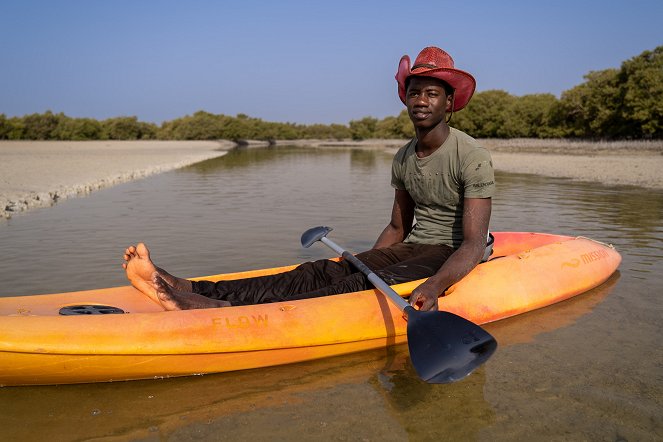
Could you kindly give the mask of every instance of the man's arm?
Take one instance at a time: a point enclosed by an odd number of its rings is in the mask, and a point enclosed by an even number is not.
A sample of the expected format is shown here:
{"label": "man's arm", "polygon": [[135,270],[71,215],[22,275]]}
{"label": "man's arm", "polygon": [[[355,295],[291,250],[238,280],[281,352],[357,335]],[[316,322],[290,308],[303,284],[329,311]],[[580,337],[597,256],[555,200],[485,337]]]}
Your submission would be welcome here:
{"label": "man's arm", "polygon": [[463,217],[463,240],[460,247],[449,257],[436,274],[429,278],[412,292],[409,301],[411,305],[419,305],[420,310],[438,310],[438,297],[449,287],[464,277],[480,262],[485,250],[492,203],[490,198],[466,198],[464,202]]}
{"label": "man's arm", "polygon": [[395,192],[394,201],[390,223],[385,228],[378,238],[373,249],[387,247],[396,243],[403,241],[411,231],[414,218],[414,210],[415,204],[408,191],[396,189]]}

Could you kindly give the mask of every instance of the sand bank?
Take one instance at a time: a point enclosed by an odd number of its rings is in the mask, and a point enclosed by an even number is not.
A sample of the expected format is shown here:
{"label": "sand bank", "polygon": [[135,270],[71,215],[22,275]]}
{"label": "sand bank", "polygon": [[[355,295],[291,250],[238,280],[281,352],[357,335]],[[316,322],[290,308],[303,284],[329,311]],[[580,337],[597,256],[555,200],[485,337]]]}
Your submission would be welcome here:
{"label": "sand bank", "polygon": [[8,218],[16,213],[37,207],[50,206],[62,198],[89,193],[94,190],[161,172],[174,169],[222,155],[235,146],[233,142],[199,141],[100,141],[82,142],[50,141],[1,141],[0,146],[0,217]]}
{"label": "sand bank", "polygon": [[659,189],[663,189],[663,141],[620,141],[610,142],[602,141],[596,142],[572,140],[557,140],[516,139],[506,140],[485,139],[480,142],[491,151],[495,168],[507,172],[533,174],[568,178],[580,181],[597,182],[609,185],[631,185]]}
{"label": "sand bank", "polygon": [[609,185],[631,185],[657,189],[663,189],[663,155],[633,155],[617,154],[609,155],[605,154],[593,156],[583,155],[566,155],[537,153],[517,153],[491,152],[495,169],[507,172],[533,174],[568,178],[579,181],[597,182]]}

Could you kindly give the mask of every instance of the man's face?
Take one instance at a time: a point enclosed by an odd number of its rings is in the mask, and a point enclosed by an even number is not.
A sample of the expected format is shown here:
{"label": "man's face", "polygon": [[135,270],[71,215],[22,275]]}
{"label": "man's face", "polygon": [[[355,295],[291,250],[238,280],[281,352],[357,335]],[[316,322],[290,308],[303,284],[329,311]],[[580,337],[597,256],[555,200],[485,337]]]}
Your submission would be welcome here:
{"label": "man's face", "polygon": [[428,77],[415,77],[410,78],[406,94],[406,104],[410,118],[416,128],[431,128],[439,124],[445,120],[445,113],[451,106],[451,95],[447,96],[444,87],[438,80]]}

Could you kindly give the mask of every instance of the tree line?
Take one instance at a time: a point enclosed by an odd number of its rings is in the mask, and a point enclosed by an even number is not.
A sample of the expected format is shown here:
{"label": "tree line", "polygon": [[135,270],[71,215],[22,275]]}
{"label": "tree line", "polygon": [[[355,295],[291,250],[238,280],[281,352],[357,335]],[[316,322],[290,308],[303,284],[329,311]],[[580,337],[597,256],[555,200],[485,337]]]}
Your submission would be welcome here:
{"label": "tree line", "polygon": [[[663,45],[645,52],[622,63],[621,68],[593,71],[587,74],[584,82],[562,93],[559,99],[552,94],[535,94],[515,96],[501,90],[490,90],[477,93],[465,109],[453,115],[451,125],[477,138],[571,138],[594,139],[663,139]],[[15,117],[0,114],[0,140],[134,140],[151,139],[174,140],[249,140],[328,139],[411,138],[414,133],[405,109],[397,116],[391,116],[381,119],[367,117],[344,124],[317,124],[307,125],[291,123],[269,122],[242,114],[231,116],[201,111],[157,125],[153,123],[139,121],[136,116],[112,118],[100,121],[89,118],[73,118],[60,113],[48,112]]]}

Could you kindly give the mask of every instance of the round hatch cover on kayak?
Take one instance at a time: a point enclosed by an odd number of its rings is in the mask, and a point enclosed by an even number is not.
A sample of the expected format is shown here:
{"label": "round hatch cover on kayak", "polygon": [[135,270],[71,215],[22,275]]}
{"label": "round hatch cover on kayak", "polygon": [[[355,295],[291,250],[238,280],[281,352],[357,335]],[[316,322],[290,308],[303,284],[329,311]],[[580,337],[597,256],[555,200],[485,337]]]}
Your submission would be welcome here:
{"label": "round hatch cover on kayak", "polygon": [[59,310],[59,315],[88,315],[111,314],[121,314],[126,313],[121,309],[116,307],[104,305],[74,305],[70,306],[64,307]]}

